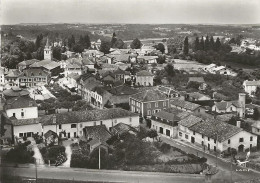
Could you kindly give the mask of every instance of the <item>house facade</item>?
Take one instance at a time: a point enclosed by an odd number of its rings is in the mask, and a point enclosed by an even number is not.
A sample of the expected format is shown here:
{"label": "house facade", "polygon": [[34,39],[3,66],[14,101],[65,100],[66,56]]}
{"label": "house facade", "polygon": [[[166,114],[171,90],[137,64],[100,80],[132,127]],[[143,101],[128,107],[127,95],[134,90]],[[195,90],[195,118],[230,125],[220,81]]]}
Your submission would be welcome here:
{"label": "house facade", "polygon": [[141,71],[137,73],[136,74],[136,85],[145,86],[153,86],[154,83],[153,82],[154,75],[151,73],[147,71],[143,70],[144,71]]}
{"label": "house facade", "polygon": [[250,95],[254,95],[258,87],[260,87],[260,80],[256,81],[249,81],[247,80],[243,82],[243,85],[245,92],[249,94]]}
{"label": "house facade", "polygon": [[129,99],[130,110],[133,112],[139,113],[142,117],[146,116],[150,117],[153,114],[165,109],[169,108],[169,100],[165,95],[161,93],[157,90],[148,90],[143,92],[142,92],[132,95]]}

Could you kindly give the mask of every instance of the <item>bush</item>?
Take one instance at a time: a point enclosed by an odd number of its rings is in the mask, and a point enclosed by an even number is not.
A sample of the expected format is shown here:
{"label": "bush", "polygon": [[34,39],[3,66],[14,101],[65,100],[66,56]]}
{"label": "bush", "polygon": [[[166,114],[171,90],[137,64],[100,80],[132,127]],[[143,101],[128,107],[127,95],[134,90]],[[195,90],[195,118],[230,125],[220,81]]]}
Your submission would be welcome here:
{"label": "bush", "polygon": [[78,151],[74,151],[71,157],[70,167],[81,168],[88,168],[89,161],[89,157],[87,155],[83,154],[82,153]]}
{"label": "bush", "polygon": [[29,151],[27,150],[27,146],[32,142],[28,141],[27,142],[19,144],[19,145],[9,151],[6,156],[7,161],[15,163],[32,163],[34,162],[34,158],[33,157],[34,153],[33,151]]}
{"label": "bush", "polygon": [[165,143],[163,143],[160,148],[160,151],[164,153],[168,153],[170,151],[171,147],[169,144]]}

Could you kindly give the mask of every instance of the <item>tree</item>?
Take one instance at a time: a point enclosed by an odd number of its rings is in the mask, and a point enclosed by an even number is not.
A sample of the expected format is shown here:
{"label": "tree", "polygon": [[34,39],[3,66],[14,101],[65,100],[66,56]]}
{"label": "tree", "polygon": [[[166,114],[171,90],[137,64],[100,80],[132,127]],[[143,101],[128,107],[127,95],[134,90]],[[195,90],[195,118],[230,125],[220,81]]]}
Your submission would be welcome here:
{"label": "tree", "polygon": [[[1,118],[0,129],[0,137],[3,137],[5,134],[6,129],[4,128],[5,124],[5,121],[2,119]],[[0,117],[2,118],[2,114],[0,112]]]}
{"label": "tree", "polygon": [[157,59],[157,63],[160,64],[161,64],[165,63],[166,57],[165,55],[159,55]]}
{"label": "tree", "polygon": [[206,51],[210,50],[210,43],[209,38],[210,37],[206,36],[205,45],[204,47],[205,51]]}
{"label": "tree", "polygon": [[258,120],[260,117],[260,113],[258,109],[258,108],[255,107],[254,110],[253,114],[253,118],[254,120]]}
{"label": "tree", "polygon": [[189,50],[189,48],[188,37],[185,37],[184,44],[183,52],[186,56],[188,54]]}
{"label": "tree", "polygon": [[130,47],[133,49],[140,49],[142,45],[141,41],[137,38],[135,38],[131,44]]}
{"label": "tree", "polygon": [[214,46],[215,44],[213,36],[212,35],[210,39],[209,48],[210,50],[214,50]]}
{"label": "tree", "polygon": [[69,109],[73,107],[74,103],[75,102],[67,101],[63,101],[62,103],[61,101],[61,106],[64,108],[68,109],[68,113],[69,111]]}
{"label": "tree", "polygon": [[111,41],[111,47],[114,48],[115,48],[115,44],[117,40],[117,38],[115,33],[114,31]]}
{"label": "tree", "polygon": [[84,36],[84,47],[88,49],[90,48],[91,44],[90,38],[89,38],[88,34]]}
{"label": "tree", "polygon": [[221,44],[219,37],[218,37],[216,41],[214,47],[216,52],[217,51],[218,52],[220,50]]}
{"label": "tree", "polygon": [[158,136],[158,134],[156,130],[154,129],[152,129],[147,132],[147,136],[154,139],[154,138]]}
{"label": "tree", "polygon": [[198,51],[200,48],[199,38],[197,36],[194,43],[194,51]]}
{"label": "tree", "polygon": [[118,40],[116,41],[114,47],[119,49],[123,49],[125,47],[125,43],[120,39],[116,39]]}
{"label": "tree", "polygon": [[168,76],[173,77],[175,76],[175,72],[174,67],[172,64],[168,63],[165,67],[166,68],[164,68]]}
{"label": "tree", "polygon": [[111,52],[109,51],[111,47],[111,43],[107,41],[103,40],[102,39],[100,47],[100,51],[104,53],[105,54],[107,54]]}
{"label": "tree", "polygon": [[202,35],[200,42],[199,46],[200,44],[199,49],[200,50],[204,50],[204,37]]}
{"label": "tree", "polygon": [[156,46],[156,49],[162,52],[163,54],[165,51],[165,49],[164,44],[160,43]]}

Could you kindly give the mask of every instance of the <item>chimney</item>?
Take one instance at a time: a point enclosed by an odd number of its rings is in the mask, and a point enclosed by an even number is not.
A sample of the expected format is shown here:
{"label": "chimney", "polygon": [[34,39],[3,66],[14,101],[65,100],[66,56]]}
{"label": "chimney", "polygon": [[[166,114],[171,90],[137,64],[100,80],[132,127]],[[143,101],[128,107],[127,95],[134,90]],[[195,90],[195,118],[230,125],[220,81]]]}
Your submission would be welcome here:
{"label": "chimney", "polygon": [[241,126],[241,121],[236,121],[236,126],[240,128]]}
{"label": "chimney", "polygon": [[244,93],[239,93],[239,97],[238,101],[241,105],[241,109],[239,111],[239,116],[240,118],[244,118],[245,116],[245,108],[246,94]]}

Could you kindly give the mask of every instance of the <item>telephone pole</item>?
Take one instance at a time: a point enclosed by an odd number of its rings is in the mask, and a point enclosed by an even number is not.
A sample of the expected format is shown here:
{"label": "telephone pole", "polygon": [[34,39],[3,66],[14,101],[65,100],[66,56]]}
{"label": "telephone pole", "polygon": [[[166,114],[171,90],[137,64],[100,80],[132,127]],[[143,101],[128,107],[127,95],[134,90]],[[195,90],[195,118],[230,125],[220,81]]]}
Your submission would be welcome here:
{"label": "telephone pole", "polygon": [[35,157],[35,172],[36,170],[35,174],[36,173],[35,177],[36,183],[37,183],[37,159]]}
{"label": "telephone pole", "polygon": [[[100,151],[100,144],[101,146],[100,137],[99,139],[99,169],[101,169],[101,164]],[[36,181],[36,183],[37,183],[37,182]]]}

